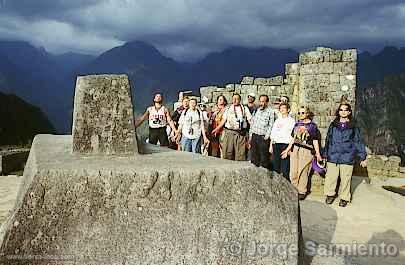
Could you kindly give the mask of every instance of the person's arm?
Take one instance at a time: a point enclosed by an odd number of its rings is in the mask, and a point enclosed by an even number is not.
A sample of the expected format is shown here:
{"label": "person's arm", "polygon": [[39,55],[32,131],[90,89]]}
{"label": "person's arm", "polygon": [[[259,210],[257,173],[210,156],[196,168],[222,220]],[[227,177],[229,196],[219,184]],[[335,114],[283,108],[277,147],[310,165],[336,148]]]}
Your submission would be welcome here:
{"label": "person's arm", "polygon": [[322,159],[322,157],[320,153],[320,146],[321,138],[321,134],[317,126],[315,124],[315,128],[316,132],[314,137],[313,144],[315,151],[315,155],[318,161],[321,161]]}
{"label": "person's arm", "polygon": [[148,108],[146,111],[140,118],[136,119],[135,124],[135,128],[139,127],[147,118],[148,120],[149,113]]}
{"label": "person's arm", "polygon": [[169,111],[165,108],[165,113],[167,121],[169,125],[173,131],[177,131],[177,130],[173,121],[171,118]]}
{"label": "person's arm", "polygon": [[322,157],[320,153],[320,145],[318,140],[313,140],[313,144],[315,151],[315,155],[318,161],[321,161],[322,159]]}
{"label": "person's arm", "polygon": [[273,126],[274,126],[274,112],[271,108],[270,111],[270,115],[268,124],[268,128],[267,128],[264,139],[266,140],[270,139],[271,134]]}
{"label": "person's arm", "polygon": [[201,119],[201,123],[200,127],[201,125],[202,134],[204,142],[204,143],[208,143],[209,141],[207,135],[206,137],[205,123],[204,118],[202,113],[200,119]]}
{"label": "person's arm", "polygon": [[[286,149],[285,150],[281,152],[281,157],[284,159],[288,156],[292,149],[294,144],[294,137],[292,137],[290,142]],[[294,133],[295,123],[291,132],[291,135],[295,134]]]}
{"label": "person's arm", "polygon": [[325,145],[322,151],[322,156],[325,158],[327,158],[329,148],[329,144],[332,140],[333,134],[332,135],[333,129],[333,123],[331,123],[328,129],[327,135],[325,141]]}
{"label": "person's arm", "polygon": [[293,148],[294,140],[293,138],[289,144],[286,149],[281,152],[281,158],[283,159],[287,158],[287,157],[292,149]]}
{"label": "person's arm", "polygon": [[246,114],[247,121],[250,125],[252,121],[252,114],[250,112],[249,108],[245,106],[244,105],[244,109]]}
{"label": "person's arm", "polygon": [[228,111],[226,109],[223,115],[221,121],[215,129],[214,127],[214,130],[212,132],[213,135],[217,134],[220,129],[224,126],[227,120],[227,115]]}
{"label": "person's arm", "polygon": [[183,112],[180,116],[178,124],[179,124],[178,129],[176,132],[176,137],[175,135],[176,141],[176,143],[179,144],[181,136],[181,134],[184,122],[184,113],[186,112]]}
{"label": "person's arm", "polygon": [[354,143],[358,157],[360,158],[360,164],[362,167],[366,167],[367,165],[367,154],[365,146],[362,140],[361,134],[359,128],[355,127],[354,130]]}

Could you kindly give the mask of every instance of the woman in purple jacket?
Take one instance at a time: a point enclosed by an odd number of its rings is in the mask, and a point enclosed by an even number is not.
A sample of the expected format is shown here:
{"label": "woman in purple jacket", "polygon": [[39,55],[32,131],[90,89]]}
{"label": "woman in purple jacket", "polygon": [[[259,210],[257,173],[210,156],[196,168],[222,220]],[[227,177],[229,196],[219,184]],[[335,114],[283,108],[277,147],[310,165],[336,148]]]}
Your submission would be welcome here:
{"label": "woman in purple jacket", "polygon": [[327,172],[325,178],[324,193],[326,196],[326,203],[331,205],[336,197],[335,192],[339,175],[341,180],[338,195],[340,198],[339,206],[346,207],[351,198],[351,193],[350,193],[353,168],[356,158],[360,159],[360,165],[365,168],[367,164],[365,146],[362,140],[359,128],[355,126],[352,115],[351,105],[347,103],[341,103],[336,112],[336,117],[329,127],[325,143],[324,154],[327,160]]}

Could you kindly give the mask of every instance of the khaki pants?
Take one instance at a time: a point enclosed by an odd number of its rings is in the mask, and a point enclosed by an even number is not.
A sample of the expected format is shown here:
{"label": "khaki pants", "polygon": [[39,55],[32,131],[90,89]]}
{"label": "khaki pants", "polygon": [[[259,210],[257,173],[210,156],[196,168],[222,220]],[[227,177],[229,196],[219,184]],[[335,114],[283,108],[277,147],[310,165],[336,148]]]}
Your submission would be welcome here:
{"label": "khaki pants", "polygon": [[224,134],[222,141],[220,141],[223,158],[226,159],[233,160],[242,161],[246,160],[246,137],[241,135],[235,131],[225,129]]}
{"label": "khaki pants", "polygon": [[324,193],[327,196],[336,196],[336,188],[339,175],[341,180],[339,189],[338,194],[341,200],[350,201],[351,197],[350,188],[351,190],[351,180],[353,169],[353,165],[349,165],[332,163],[328,162],[327,165],[327,170],[325,178]]}
{"label": "khaki pants", "polygon": [[290,155],[290,178],[291,182],[297,189],[300,194],[306,194],[307,192],[308,177],[309,177],[311,167],[311,163],[313,156],[310,149],[297,146],[294,146],[292,151]]}

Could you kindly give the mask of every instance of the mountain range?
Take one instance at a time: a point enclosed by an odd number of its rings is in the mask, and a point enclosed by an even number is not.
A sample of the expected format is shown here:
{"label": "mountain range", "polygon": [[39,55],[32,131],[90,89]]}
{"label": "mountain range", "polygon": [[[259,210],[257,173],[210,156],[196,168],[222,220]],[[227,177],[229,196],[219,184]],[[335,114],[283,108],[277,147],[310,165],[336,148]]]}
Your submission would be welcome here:
{"label": "mountain range", "polygon": [[[162,92],[166,98],[166,102],[175,100],[179,90],[191,90],[197,92],[199,87],[205,85],[220,85],[240,82],[242,76],[248,75],[257,76],[270,76],[284,73],[284,67],[286,63],[298,61],[298,52],[291,49],[276,49],[267,47],[255,48],[230,47],[222,51],[209,54],[201,60],[191,63],[179,62],[162,54],[153,46],[147,43],[139,41],[129,42],[121,46],[113,48],[97,56],[74,53],[67,53],[60,55],[54,55],[41,48],[35,47],[26,42],[8,41],[0,41],[0,91],[15,94],[31,104],[39,106],[48,117],[59,133],[70,133],[75,82],[77,75],[105,73],[125,73],[129,76],[133,90],[135,105],[138,111],[142,111],[151,101],[153,92]],[[363,52],[358,55],[358,83],[357,96],[360,101],[375,104],[378,102],[365,99],[367,89],[386,87],[393,90],[384,84],[384,78],[393,75],[399,75],[405,71],[405,48],[386,47],[376,54]],[[399,106],[400,113],[405,113],[403,109]]]}

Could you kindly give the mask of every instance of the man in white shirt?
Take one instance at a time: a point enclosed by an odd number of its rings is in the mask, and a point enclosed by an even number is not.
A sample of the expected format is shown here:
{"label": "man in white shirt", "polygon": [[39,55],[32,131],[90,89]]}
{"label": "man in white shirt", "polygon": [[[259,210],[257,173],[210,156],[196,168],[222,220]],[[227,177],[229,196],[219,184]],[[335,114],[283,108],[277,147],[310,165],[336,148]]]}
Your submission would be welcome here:
{"label": "man in white shirt", "polygon": [[200,153],[201,151],[201,138],[203,138],[205,144],[209,142],[209,141],[206,135],[206,132],[204,124],[204,120],[202,112],[197,107],[197,102],[195,98],[189,100],[189,108],[183,111],[180,117],[179,122],[179,126],[177,136],[177,141],[179,141],[181,132],[181,140],[182,150],[187,152]]}
{"label": "man in white shirt", "polygon": [[235,160],[240,161],[246,160],[246,137],[248,130],[248,123],[250,123],[252,116],[248,108],[248,107],[241,105],[241,98],[239,94],[234,94],[232,98],[232,105],[227,108],[223,116],[221,123],[213,130],[212,134],[217,133],[221,128],[225,126],[224,135],[223,140],[221,145],[223,152],[223,158],[231,160]]}
{"label": "man in white shirt", "polygon": [[281,103],[279,107],[280,112],[281,116],[277,118],[273,126],[271,133],[271,142],[269,151],[272,153],[273,170],[282,175],[290,182],[289,174],[290,168],[290,158],[288,157],[284,159],[281,158],[281,152],[285,150],[288,146],[292,139],[292,132],[295,124],[295,120],[289,114],[290,108],[288,103]]}

